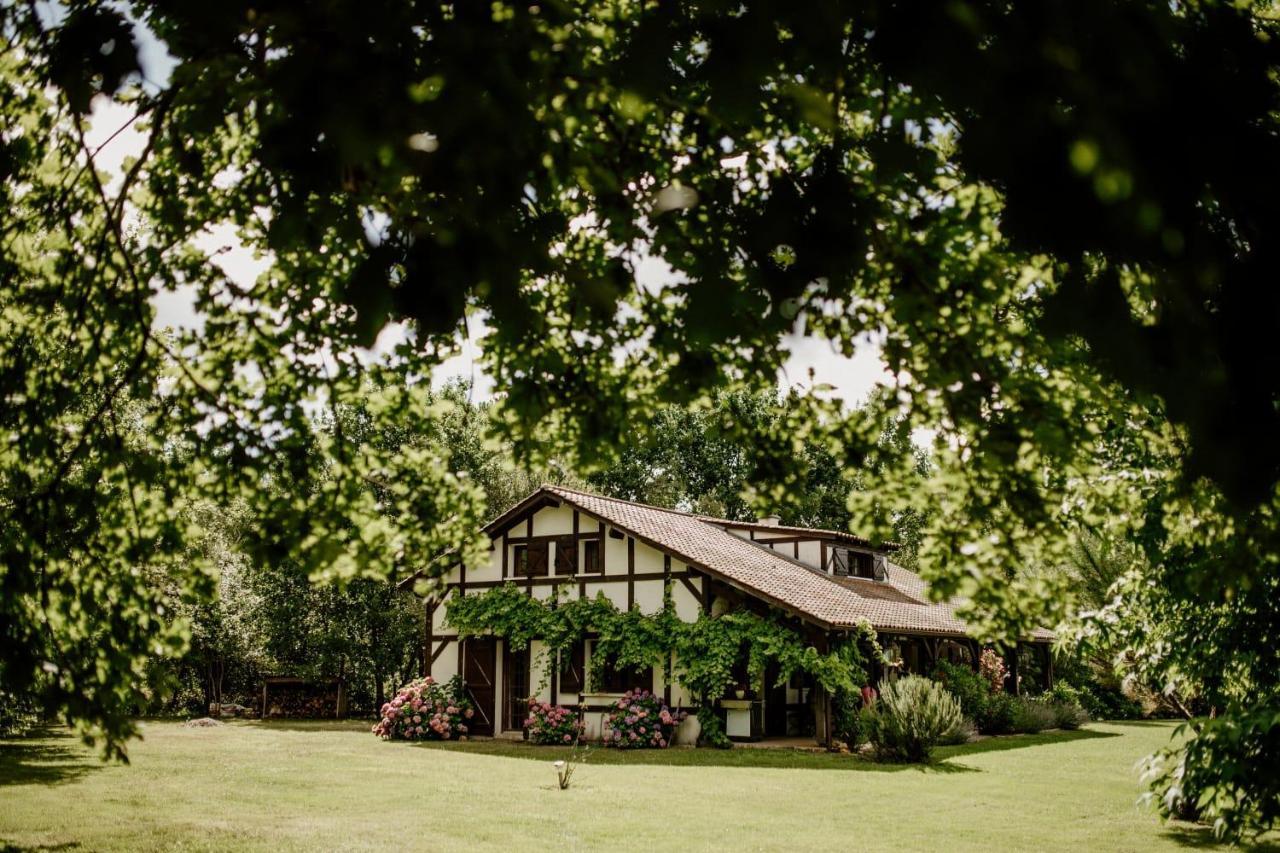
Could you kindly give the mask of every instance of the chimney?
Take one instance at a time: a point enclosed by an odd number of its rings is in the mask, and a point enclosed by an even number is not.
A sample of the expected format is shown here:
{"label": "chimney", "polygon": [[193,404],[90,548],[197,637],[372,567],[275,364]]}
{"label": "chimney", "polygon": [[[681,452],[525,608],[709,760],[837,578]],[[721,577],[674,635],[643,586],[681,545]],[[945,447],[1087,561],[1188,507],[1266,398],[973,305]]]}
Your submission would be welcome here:
{"label": "chimney", "polygon": [[780,516],[775,514],[762,517],[757,520],[757,524],[765,526],[774,527],[778,526],[780,523]]}

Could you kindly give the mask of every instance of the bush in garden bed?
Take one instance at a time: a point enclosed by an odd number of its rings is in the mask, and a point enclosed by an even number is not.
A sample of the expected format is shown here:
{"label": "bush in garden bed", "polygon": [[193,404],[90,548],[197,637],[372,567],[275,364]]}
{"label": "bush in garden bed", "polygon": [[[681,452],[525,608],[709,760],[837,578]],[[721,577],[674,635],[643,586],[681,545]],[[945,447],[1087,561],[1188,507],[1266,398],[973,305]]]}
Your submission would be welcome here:
{"label": "bush in garden bed", "polygon": [[571,744],[586,726],[576,712],[565,707],[531,699],[529,703],[529,712],[525,722],[525,733],[528,740],[533,743],[543,745],[559,744],[564,745]]}
{"label": "bush in garden bed", "polygon": [[968,722],[964,717],[960,704],[940,683],[918,676],[908,676],[882,684],[879,698],[861,714],[867,738],[880,758],[891,761],[928,762],[934,746],[946,742],[954,742],[963,736],[967,739]]}
{"label": "bush in garden bed", "polygon": [[[1015,733],[1034,733],[1050,728],[1076,729],[1089,719],[1081,705],[1079,692],[1062,683],[1035,699],[1012,696],[993,686],[1001,680],[998,676],[989,678],[975,673],[967,667],[940,661],[934,671],[934,678],[944,684],[960,703],[964,713],[973,720],[982,734],[996,735]],[[996,669],[994,661],[988,669]]]}
{"label": "bush in garden bed", "polygon": [[1035,734],[1047,729],[1055,727],[1056,716],[1050,704],[1039,700],[1025,697],[1019,697],[1015,700],[1012,731],[1019,733]]}
{"label": "bush in garden bed", "polygon": [[664,748],[670,745],[675,727],[687,717],[687,712],[670,710],[661,699],[648,690],[637,689],[624,694],[607,714],[604,720],[604,745],[625,749],[644,748]]}
{"label": "bush in garden bed", "polygon": [[474,714],[474,709],[464,694],[461,680],[455,677],[446,685],[441,685],[428,675],[401,687],[394,698],[382,706],[382,719],[372,727],[372,732],[385,740],[438,740],[465,739],[468,732],[468,722]]}

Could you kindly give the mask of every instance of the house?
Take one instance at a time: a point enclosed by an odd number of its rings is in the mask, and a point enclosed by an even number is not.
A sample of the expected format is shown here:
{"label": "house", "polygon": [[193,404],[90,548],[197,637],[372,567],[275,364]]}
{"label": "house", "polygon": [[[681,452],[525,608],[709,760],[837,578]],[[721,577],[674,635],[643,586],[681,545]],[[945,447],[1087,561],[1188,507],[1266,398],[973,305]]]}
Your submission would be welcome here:
{"label": "house", "polygon": [[[442,590],[426,603],[423,669],[439,681],[461,674],[478,709],[471,731],[482,735],[520,732],[529,695],[538,691],[540,701],[586,706],[588,734],[598,734],[602,712],[624,691],[642,685],[687,710],[697,703],[678,683],[665,683],[663,671],[625,672],[594,656],[590,636],[551,664],[537,639],[526,649],[510,648],[500,636],[474,636],[460,639],[447,620],[450,601],[510,583],[538,599],[549,600],[556,588],[559,601],[603,593],[619,610],[661,611],[668,587],[675,614],[687,622],[741,608],[785,614],[819,650],[869,622],[888,658],[904,671],[928,673],[939,658],[975,665],[979,650],[949,604],[929,603],[922,578],[892,562],[893,544],[877,545],[847,532],[782,526],[775,517],[744,523],[656,507],[546,484],[483,528],[492,543],[488,561],[478,566],[455,565],[445,576]],[[730,734],[744,738],[786,736],[816,729],[819,742],[831,741],[829,699],[798,677],[778,686],[768,672],[744,700],[725,696]],[[1049,633],[1040,630],[1006,655],[1016,690],[1020,671],[1047,684],[1050,678]],[[401,587],[411,587],[415,576],[403,580]],[[871,672],[873,684],[883,673]]]}

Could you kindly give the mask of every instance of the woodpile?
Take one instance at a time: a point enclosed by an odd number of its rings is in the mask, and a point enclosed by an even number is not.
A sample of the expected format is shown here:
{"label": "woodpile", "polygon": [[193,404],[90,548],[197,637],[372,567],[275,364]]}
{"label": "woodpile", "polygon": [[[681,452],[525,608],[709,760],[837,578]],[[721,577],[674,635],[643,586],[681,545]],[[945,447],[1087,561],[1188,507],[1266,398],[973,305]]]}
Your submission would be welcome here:
{"label": "woodpile", "polygon": [[344,713],[341,682],[313,682],[293,678],[273,677],[265,680],[262,701],[262,718],[336,718]]}

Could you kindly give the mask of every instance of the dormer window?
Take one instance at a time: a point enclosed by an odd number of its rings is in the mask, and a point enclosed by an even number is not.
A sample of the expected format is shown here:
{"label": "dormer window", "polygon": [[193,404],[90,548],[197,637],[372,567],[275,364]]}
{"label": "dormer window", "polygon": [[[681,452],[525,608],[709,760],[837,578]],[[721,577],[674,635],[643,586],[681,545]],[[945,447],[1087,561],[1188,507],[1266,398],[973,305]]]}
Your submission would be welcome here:
{"label": "dormer window", "polygon": [[850,553],[852,566],[851,567],[857,577],[871,579],[875,579],[874,562],[874,556],[870,553],[851,551]]}
{"label": "dormer window", "polygon": [[844,577],[855,577],[869,579],[876,579],[875,560],[874,554],[847,548],[838,548],[833,551],[832,562],[832,573],[837,576]]}

